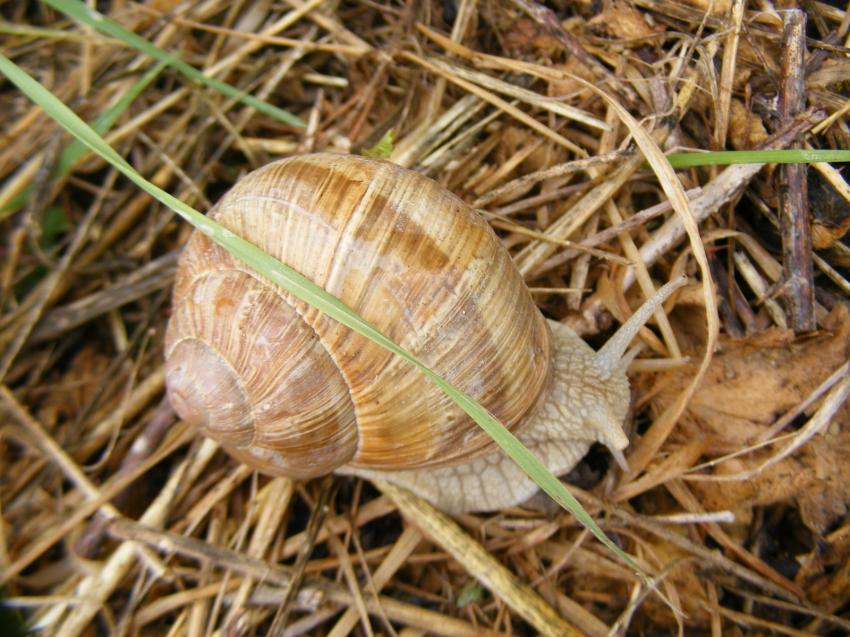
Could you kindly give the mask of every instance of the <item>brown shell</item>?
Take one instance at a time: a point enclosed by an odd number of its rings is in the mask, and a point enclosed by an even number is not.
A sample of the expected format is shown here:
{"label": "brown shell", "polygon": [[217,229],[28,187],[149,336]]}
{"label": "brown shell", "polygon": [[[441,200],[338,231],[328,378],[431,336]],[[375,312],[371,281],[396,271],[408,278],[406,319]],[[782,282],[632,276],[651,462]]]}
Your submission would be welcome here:
{"label": "brown shell", "polygon": [[[231,231],[251,241],[330,292],[449,381],[469,393],[509,427],[515,427],[536,402],[550,374],[550,333],[502,244],[477,213],[429,178],[386,162],[344,155],[320,154],[294,157],[268,165],[242,178],[210,214]],[[344,464],[385,470],[451,464],[480,452],[490,440],[459,408],[415,368],[257,276],[197,231],[189,241],[180,263],[166,345],[168,393],[179,415],[219,441],[235,456],[266,471],[298,477],[318,476]]]}

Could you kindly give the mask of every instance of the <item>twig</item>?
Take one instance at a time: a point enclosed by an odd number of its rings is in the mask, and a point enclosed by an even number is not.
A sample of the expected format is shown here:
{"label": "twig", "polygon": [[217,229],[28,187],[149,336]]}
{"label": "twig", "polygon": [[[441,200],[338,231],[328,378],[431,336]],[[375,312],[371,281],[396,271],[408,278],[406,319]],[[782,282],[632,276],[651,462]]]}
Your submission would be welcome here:
{"label": "twig", "polygon": [[[789,164],[780,166],[779,204],[780,225],[782,238],[785,287],[785,297],[792,328],[797,332],[808,332],[816,329],[814,306],[814,295],[811,236],[808,218],[806,168],[805,164]],[[787,10],[784,16],[784,42],[779,106],[780,116],[784,123],[789,122],[805,109],[806,93],[804,78],[806,16],[800,9]],[[800,147],[800,142],[794,142],[793,147]]]}
{"label": "twig", "polygon": [[[763,168],[763,164],[738,164],[726,168],[714,179],[702,188],[702,194],[691,202],[690,207],[695,218],[699,224],[729,202],[734,201],[759,171]],[[684,237],[685,232],[678,217],[672,216],[640,247],[641,258],[647,266],[653,264],[666,253]],[[760,149],[787,148],[792,140],[805,133],[813,124],[809,117],[804,116],[787,125],[759,146]],[[623,279],[623,286],[627,289],[632,285],[635,279],[634,269],[630,267]]]}

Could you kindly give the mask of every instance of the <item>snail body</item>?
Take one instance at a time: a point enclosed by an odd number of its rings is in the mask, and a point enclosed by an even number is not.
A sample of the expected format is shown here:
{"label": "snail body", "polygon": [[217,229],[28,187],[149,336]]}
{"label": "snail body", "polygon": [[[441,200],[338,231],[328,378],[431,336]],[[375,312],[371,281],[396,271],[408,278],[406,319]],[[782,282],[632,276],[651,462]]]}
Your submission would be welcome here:
{"label": "snail body", "polygon": [[[621,428],[630,399],[622,352],[645,319],[630,321],[598,354],[564,325],[544,320],[498,238],[474,210],[430,179],[386,162],[344,155],[318,154],[292,157],[268,165],[243,177],[209,213],[214,219],[323,287],[447,380],[467,392],[521,438],[555,472],[567,472],[597,439],[619,454],[628,442]],[[493,509],[518,503],[534,493],[536,486],[502,454],[467,415],[412,366],[262,278],[199,232],[193,233],[181,258],[174,290],[173,312],[166,336],[166,381],[169,398],[177,413],[240,460],[265,472],[302,479],[336,471],[398,482],[450,512]]]}

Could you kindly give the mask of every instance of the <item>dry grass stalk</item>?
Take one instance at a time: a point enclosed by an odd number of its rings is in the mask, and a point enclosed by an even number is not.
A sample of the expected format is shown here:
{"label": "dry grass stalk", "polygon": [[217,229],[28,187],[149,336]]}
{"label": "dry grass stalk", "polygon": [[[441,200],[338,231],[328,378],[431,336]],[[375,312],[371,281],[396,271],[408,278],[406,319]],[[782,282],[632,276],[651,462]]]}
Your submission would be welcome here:
{"label": "dry grass stalk", "polygon": [[[301,485],[256,475],[188,431],[163,408],[162,340],[175,259],[189,231],[94,157],[86,156],[67,174],[56,169],[67,140],[44,114],[4,84],[0,180],[3,244],[0,268],[0,467],[0,569],[5,593],[44,634],[248,634],[279,627],[283,635],[414,634],[474,635],[674,633],[826,635],[850,631],[850,520],[842,453],[850,453],[847,365],[850,190],[838,166],[824,165],[805,171],[756,165],[670,171],[662,155],[674,149],[850,148],[845,49],[850,19],[845,8],[808,3],[809,40],[804,43],[801,13],[786,14],[796,26],[783,35],[781,15],[768,3],[639,0],[629,3],[444,2],[398,3],[287,0],[283,3],[100,3],[109,16],[212,77],[297,114],[308,126],[298,130],[166,70],[132,102],[105,137],[149,179],[195,206],[208,207],[241,173],[283,155],[310,150],[362,151],[393,129],[392,160],[438,179],[492,220],[544,311],[597,341],[638,304],[634,282],[643,295],[682,273],[693,280],[640,337],[650,355],[633,364],[635,419],[628,474],[618,473],[598,451],[570,475],[576,495],[607,530],[661,578],[662,599],[647,592],[567,515],[541,507],[448,519],[399,491],[346,480]],[[5,22],[54,30],[2,28],[3,51],[89,121],[108,110],[153,66],[148,57],[40,6],[12,2],[1,9]],[[749,378],[779,389],[757,394],[746,385]],[[774,108],[779,86],[785,87],[781,113]],[[785,326],[811,333],[797,339]]]}

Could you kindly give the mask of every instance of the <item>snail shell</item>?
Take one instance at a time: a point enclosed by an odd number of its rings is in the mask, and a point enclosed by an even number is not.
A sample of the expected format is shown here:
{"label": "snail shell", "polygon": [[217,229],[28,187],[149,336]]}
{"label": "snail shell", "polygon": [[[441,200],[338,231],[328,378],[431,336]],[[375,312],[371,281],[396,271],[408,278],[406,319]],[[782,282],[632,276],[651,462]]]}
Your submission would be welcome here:
{"label": "snail shell", "polygon": [[[216,221],[308,277],[338,298],[457,387],[461,387],[511,429],[535,406],[549,378],[551,334],[504,248],[491,229],[472,209],[432,180],[389,163],[351,156],[319,154],[289,158],[266,166],[242,178],[209,213]],[[181,417],[221,443],[231,454],[267,472],[306,479],[347,465],[386,471],[451,464],[489,450],[490,440],[465,413],[412,366],[259,277],[198,231],[194,233],[182,256],[174,292],[174,308],[166,339],[167,385],[171,402]]]}
{"label": "snail shell", "polygon": [[[542,318],[511,259],[489,226],[468,206],[430,179],[387,162],[351,156],[319,154],[293,157],[266,166],[242,178],[209,213],[217,221],[323,287],[451,383],[468,393],[511,430],[558,476],[572,468],[595,440],[606,444],[621,464],[628,441],[621,428],[629,406],[626,347],[642,325],[681,282],[668,283],[643,305],[597,353],[565,326]],[[490,510],[522,502],[536,491],[536,485],[499,451],[462,410],[410,364],[326,316],[250,270],[199,232],[194,232],[180,260],[174,292],[173,312],[166,336],[166,384],[171,403],[182,418],[216,440],[234,457],[267,473],[303,479],[334,471],[393,481],[412,490],[447,511]]]}

